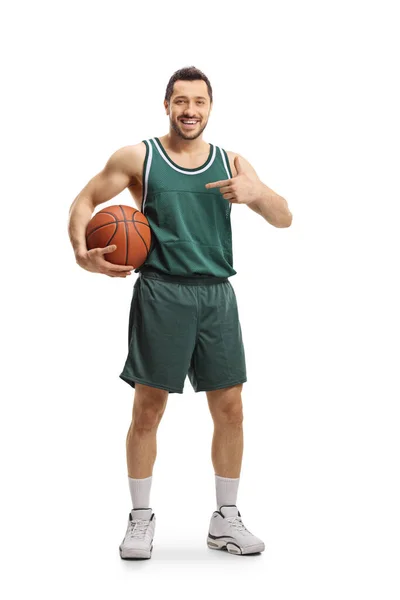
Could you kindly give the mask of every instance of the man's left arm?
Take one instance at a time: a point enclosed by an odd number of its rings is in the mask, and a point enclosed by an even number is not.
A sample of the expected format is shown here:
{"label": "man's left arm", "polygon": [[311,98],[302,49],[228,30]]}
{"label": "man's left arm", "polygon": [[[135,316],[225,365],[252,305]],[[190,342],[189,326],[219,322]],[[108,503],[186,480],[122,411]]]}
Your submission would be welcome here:
{"label": "man's left arm", "polygon": [[231,179],[207,184],[205,188],[219,187],[223,197],[232,202],[240,204],[246,204],[253,210],[260,215],[272,225],[279,228],[289,227],[292,222],[292,214],[288,208],[288,204],[286,200],[263,183],[259,178],[255,170],[249,162],[240,155],[235,154],[234,163],[236,174]]}

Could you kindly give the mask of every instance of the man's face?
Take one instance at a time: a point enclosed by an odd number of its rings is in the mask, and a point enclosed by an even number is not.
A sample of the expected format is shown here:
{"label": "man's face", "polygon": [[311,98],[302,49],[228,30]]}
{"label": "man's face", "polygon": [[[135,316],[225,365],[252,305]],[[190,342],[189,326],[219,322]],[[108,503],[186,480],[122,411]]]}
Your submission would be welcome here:
{"label": "man's face", "polygon": [[[212,105],[209,96],[206,82],[202,80],[186,81],[177,80],[174,84],[173,92],[170,99],[170,102],[164,101],[167,115],[169,115],[171,126],[179,137],[188,140],[195,139],[201,135],[207,124]],[[194,120],[195,124],[185,123],[188,120]]]}

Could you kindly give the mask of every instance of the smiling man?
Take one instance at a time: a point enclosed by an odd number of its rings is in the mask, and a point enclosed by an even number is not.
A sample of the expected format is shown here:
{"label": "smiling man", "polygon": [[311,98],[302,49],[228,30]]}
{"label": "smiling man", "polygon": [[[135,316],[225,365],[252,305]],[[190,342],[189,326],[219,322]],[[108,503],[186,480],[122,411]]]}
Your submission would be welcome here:
{"label": "smiling man", "polygon": [[170,393],[182,393],[187,374],[195,392],[205,391],[214,426],[212,453],[216,491],[216,509],[212,515],[206,543],[210,549],[225,549],[234,554],[252,554],[265,550],[264,542],[245,527],[237,507],[237,497],[243,450],[243,417],[242,388],[247,379],[244,347],[235,292],[228,278],[234,275],[230,216],[233,204],[245,204],[275,227],[289,227],[292,219],[286,200],[262,183],[250,163],[240,155],[204,141],[203,136],[213,105],[212,89],[208,78],[195,67],[187,67],[174,73],[167,86],[164,105],[169,121],[169,133],[118,150],[111,156],[104,169],[91,180],[74,201],[70,213],[69,233],[78,264],[89,271],[103,273],[113,277],[126,277],[134,267],[114,266],[103,258],[116,246],[87,251],[84,232],[96,206],[128,188],[136,205],[147,216],[153,235],[153,243],[146,261],[134,271],[139,274],[134,286],[128,325],[128,354],[120,378],[135,389],[132,418],[126,441],[128,479],[133,507],[129,514],[127,532],[119,548],[121,558],[151,558],[155,528],[155,515],[150,507],[150,492],[156,453],[156,433]]}

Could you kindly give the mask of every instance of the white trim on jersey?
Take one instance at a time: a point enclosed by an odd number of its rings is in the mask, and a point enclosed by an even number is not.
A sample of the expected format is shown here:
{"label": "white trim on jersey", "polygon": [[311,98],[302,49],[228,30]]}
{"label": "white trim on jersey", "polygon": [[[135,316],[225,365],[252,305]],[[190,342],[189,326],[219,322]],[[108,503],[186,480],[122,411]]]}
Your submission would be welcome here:
{"label": "white trim on jersey", "polygon": [[141,211],[143,214],[145,202],[147,198],[148,183],[150,168],[151,167],[153,150],[151,145],[150,140],[146,140],[148,144],[149,148],[149,154],[147,162],[145,177],[144,188],[144,193],[142,207],[142,211]]}
{"label": "white trim on jersey", "polygon": [[196,175],[205,171],[213,164],[216,154],[216,146],[213,146],[213,151],[211,159],[209,163],[202,169],[194,171],[196,172],[191,172],[180,169],[173,165],[164,154],[159,146],[158,142],[153,138],[152,140],[154,143],[160,155],[169,166],[175,170],[181,173],[188,175]]}
{"label": "white trim on jersey", "polygon": [[[218,147],[220,151],[224,166],[227,173],[228,179],[232,179],[231,178],[227,165],[226,161],[225,156],[221,148],[219,147]],[[232,202],[230,202],[230,212],[232,208]]]}
{"label": "white trim on jersey", "polygon": [[228,179],[232,178],[231,177],[229,173],[228,167],[227,166],[225,157],[223,152],[221,148],[218,147],[220,151],[224,166],[227,173]]}

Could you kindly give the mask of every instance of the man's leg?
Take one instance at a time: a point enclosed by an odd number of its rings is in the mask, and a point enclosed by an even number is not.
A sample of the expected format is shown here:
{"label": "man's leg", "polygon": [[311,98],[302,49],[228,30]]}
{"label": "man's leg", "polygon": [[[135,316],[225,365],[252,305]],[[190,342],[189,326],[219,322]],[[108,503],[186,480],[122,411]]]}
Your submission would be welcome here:
{"label": "man's leg", "polygon": [[211,517],[207,542],[209,548],[219,550],[226,549],[229,553],[238,554],[255,554],[265,550],[265,545],[263,541],[251,533],[244,525],[237,504],[237,492],[239,483],[243,450],[243,430],[242,425],[243,417],[241,396],[242,384],[227,388],[207,392],[208,401],[214,424],[214,434],[212,446],[212,461],[214,466],[216,483],[217,509]]}
{"label": "man's leg", "polygon": [[126,439],[126,450],[129,484],[132,498],[133,508],[147,508],[149,501],[152,472],[157,452],[156,435],[159,423],[165,410],[168,397],[168,391],[136,383],[135,388],[135,393],[131,424]]}
{"label": "man's leg", "polygon": [[126,440],[126,451],[128,470],[128,477],[133,507],[129,514],[128,524],[125,536],[119,548],[121,559],[151,558],[156,521],[155,515],[150,506],[150,491],[152,479],[152,471],[156,456],[156,434],[158,426],[166,406],[168,391],[136,383],[132,419]]}
{"label": "man's leg", "polygon": [[223,505],[236,505],[243,451],[243,411],[241,395],[243,383],[223,389],[206,392],[210,410],[214,423],[214,431],[212,443],[212,458],[215,474],[217,509]]}
{"label": "man's leg", "polygon": [[137,383],[135,383],[135,394],[132,415],[132,419],[126,440],[126,450],[128,473],[129,477],[134,478],[145,478],[151,476],[157,452],[156,437],[157,430],[163,414],[165,410],[168,397],[168,391]]}
{"label": "man's leg", "polygon": [[243,450],[243,410],[241,394],[243,384],[239,384],[234,386],[219,390],[215,390],[206,392],[209,407],[214,424],[214,431],[212,443],[212,460],[216,476],[228,478],[239,478],[241,469]]}

